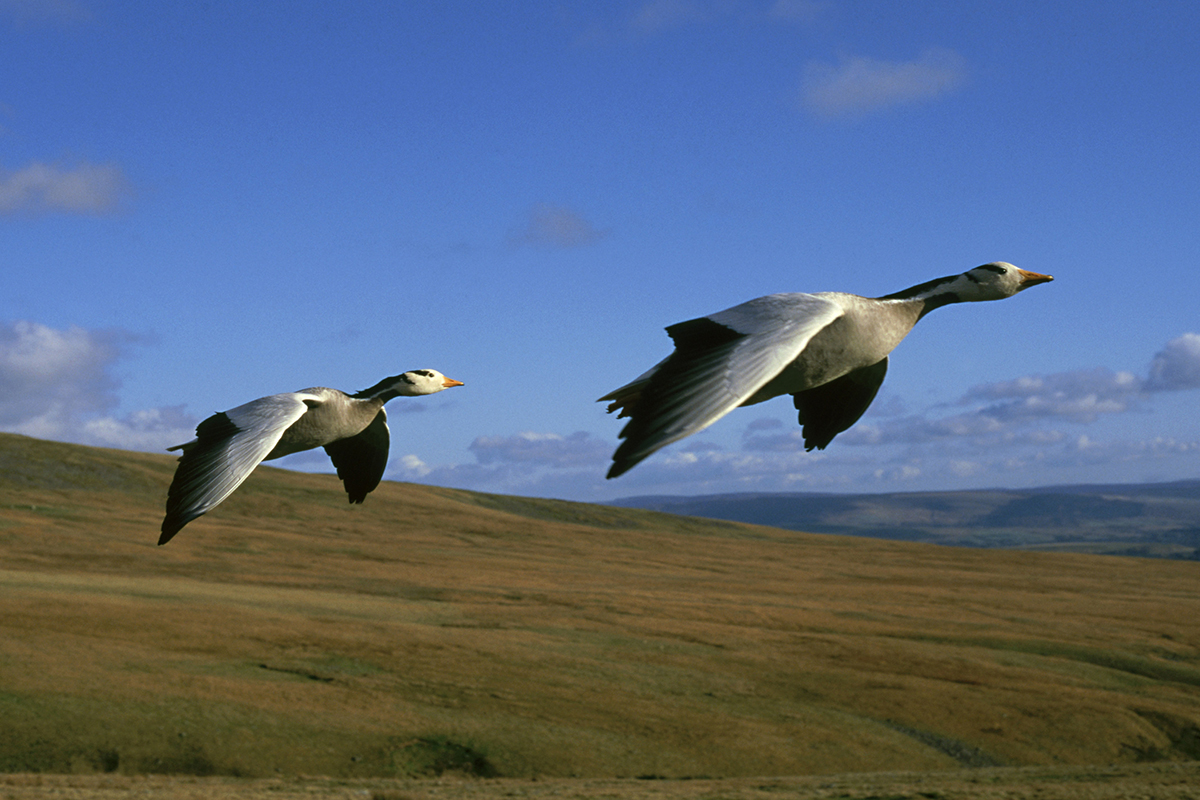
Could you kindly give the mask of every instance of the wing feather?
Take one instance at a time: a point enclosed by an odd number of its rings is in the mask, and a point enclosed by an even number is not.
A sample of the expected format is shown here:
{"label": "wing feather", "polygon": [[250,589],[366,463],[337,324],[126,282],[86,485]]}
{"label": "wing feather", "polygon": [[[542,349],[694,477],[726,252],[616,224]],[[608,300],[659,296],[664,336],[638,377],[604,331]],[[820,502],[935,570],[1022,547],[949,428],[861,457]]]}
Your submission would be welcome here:
{"label": "wing feather", "polygon": [[165,544],[187,523],[202,515],[228,497],[270,453],[287,429],[308,410],[309,405],[321,402],[320,396],[302,393],[286,393],[258,399],[208,418],[197,427],[197,439],[172,448],[183,450],[168,496],[159,545]]}
{"label": "wing feather", "polygon": [[676,344],[675,352],[649,373],[604,398],[617,400],[609,411],[621,406],[631,419],[619,436],[625,441],[618,447],[608,477],[616,477],[662,447],[706,428],[755,394],[800,355],[814,335],[843,313],[842,307],[829,299],[809,294],[793,293],[764,296],[715,314],[671,326],[667,330]]}

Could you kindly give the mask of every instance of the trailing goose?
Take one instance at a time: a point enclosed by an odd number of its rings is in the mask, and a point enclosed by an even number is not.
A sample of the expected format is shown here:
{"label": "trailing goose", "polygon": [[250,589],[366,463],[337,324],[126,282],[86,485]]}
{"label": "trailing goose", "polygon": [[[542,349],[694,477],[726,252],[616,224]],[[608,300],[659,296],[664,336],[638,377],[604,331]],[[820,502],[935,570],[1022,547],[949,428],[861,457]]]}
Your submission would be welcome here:
{"label": "trailing goose", "polygon": [[159,545],[165,544],[189,522],[221,503],[245,480],[260,462],[322,446],[332,461],[352,503],[360,503],[379,485],[387,464],[390,437],[384,405],[394,397],[427,395],[464,384],[435,370],[421,369],[390,377],[365,390],[352,395],[333,389],[318,387],[264,397],[210,417],[197,425],[197,439],[167,449],[184,451],[169,491]]}
{"label": "trailing goose", "polygon": [[926,313],[951,303],[1008,298],[1031,286],[1053,280],[1051,276],[1025,271],[1005,262],[995,262],[874,299],[838,292],[773,294],[706,316],[667,327],[676,351],[633,381],[599,399],[610,402],[608,411],[630,419],[618,437],[624,440],[615,452],[607,478],[619,476],[662,447],[704,429],[738,406],[755,404],[787,393],[793,396],[807,450],[824,449],[836,435],[851,427],[869,407],[885,377],[888,355]]}

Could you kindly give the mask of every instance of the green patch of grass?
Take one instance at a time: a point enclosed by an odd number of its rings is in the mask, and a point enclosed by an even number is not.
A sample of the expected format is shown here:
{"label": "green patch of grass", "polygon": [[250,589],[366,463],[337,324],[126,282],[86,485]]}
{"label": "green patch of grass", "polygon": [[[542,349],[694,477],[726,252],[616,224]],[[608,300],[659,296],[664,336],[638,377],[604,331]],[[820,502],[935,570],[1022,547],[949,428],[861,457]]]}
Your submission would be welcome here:
{"label": "green patch of grass", "polygon": [[981,639],[968,641],[969,643],[993,649],[1021,652],[1046,657],[1075,661],[1156,681],[1168,681],[1200,687],[1200,669],[1169,663],[1131,653],[1108,648],[1090,647],[1071,643],[1042,640],[1010,640]]}
{"label": "green patch of grass", "polygon": [[416,777],[438,777],[449,771],[467,776],[488,778],[497,776],[498,772],[485,753],[475,745],[459,742],[445,736],[424,736],[410,739],[395,745],[391,755],[394,770],[397,775]]}
{"label": "green patch of grass", "polygon": [[163,774],[207,776],[261,777],[276,774],[302,774],[400,776],[433,775],[452,770],[479,776],[496,775],[495,768],[478,749],[444,738],[412,739],[418,746],[396,747],[397,737],[379,733],[371,734],[333,726],[328,719],[265,712],[234,704],[165,699],[150,703],[126,701],[115,705],[77,696],[25,696],[8,693],[0,696],[0,772]]}

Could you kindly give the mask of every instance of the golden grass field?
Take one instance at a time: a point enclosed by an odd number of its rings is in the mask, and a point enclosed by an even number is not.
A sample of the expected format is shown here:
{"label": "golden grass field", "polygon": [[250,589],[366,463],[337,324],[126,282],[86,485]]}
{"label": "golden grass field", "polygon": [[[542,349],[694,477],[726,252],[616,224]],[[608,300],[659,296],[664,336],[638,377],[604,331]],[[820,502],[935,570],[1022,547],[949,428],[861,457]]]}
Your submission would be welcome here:
{"label": "golden grass field", "polygon": [[1074,797],[1175,796],[1200,778],[1200,563],[963,548],[816,535],[610,507],[385,483],[361,506],[348,506],[336,478],[261,468],[231,499],[160,548],[155,545],[173,457],[61,445],[0,433],[0,774],[0,797],[483,797],[1001,797],[1044,782],[1040,797]]}

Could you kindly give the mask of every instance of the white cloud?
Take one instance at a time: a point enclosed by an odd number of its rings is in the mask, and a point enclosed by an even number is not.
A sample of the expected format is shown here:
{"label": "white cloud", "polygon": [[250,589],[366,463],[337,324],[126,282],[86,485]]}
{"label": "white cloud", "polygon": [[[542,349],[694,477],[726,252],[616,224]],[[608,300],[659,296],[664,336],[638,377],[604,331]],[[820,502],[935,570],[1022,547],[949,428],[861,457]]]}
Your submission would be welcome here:
{"label": "white cloud", "polygon": [[117,390],[120,384],[110,373],[128,345],[140,341],[134,334],[119,330],[91,331],[75,326],[60,330],[26,320],[0,326],[0,429],[35,437],[130,449],[159,449],[191,439],[195,424],[180,407],[140,410],[119,418],[109,413],[118,406]]}
{"label": "white cloud", "polygon": [[1070,399],[1091,396],[1107,400],[1123,399],[1142,390],[1142,383],[1130,372],[1115,372],[1106,368],[1096,368],[1085,370],[1076,370],[1043,376],[1026,376],[1015,379],[972,387],[963,398],[964,403],[976,400],[989,400],[1066,398]]}
{"label": "white cloud", "polygon": [[585,432],[577,432],[567,436],[551,433],[524,432],[511,436],[482,436],[475,439],[468,447],[482,466],[504,463],[561,469],[603,464],[609,453],[609,445]]}
{"label": "white cloud", "polygon": [[127,335],[112,331],[87,331],[79,327],[57,330],[33,322],[19,321],[0,328],[0,425],[11,425],[37,419],[64,419],[79,413],[101,411],[116,405],[115,382],[106,370],[117,357],[119,346]]}
{"label": "white cloud", "polygon": [[[1130,373],[1098,368],[1019,378],[971,387],[958,401],[957,406],[976,406],[972,410],[940,416],[936,407],[922,413],[890,418],[875,415],[870,422],[860,423],[835,439],[836,444],[866,446],[897,444],[914,445],[957,439],[972,439],[977,446],[1014,445],[1020,443],[1046,442],[1059,434],[1030,427],[1042,421],[1060,420],[1075,423],[1091,423],[1103,416],[1123,413],[1136,409],[1145,397],[1145,382]],[[783,450],[785,443],[777,441],[758,441],[754,444],[760,448],[772,446]],[[793,434],[790,449],[798,447],[798,437]]]}
{"label": "white cloud", "polygon": [[422,478],[428,475],[432,470],[424,461],[414,454],[407,454],[398,459],[397,469],[406,479],[410,479]]}
{"label": "white cloud", "polygon": [[1186,333],[1167,343],[1163,349],[1153,357],[1149,370],[1149,375],[1146,385],[1147,391],[1165,391],[1200,388],[1200,333]]}
{"label": "white cloud", "polygon": [[594,243],[609,235],[609,231],[598,229],[574,211],[565,207],[546,204],[536,204],[529,211],[527,219],[510,237],[510,242],[516,246],[528,245],[567,248],[579,247]]}
{"label": "white cloud", "polygon": [[115,212],[129,192],[128,184],[118,166],[82,163],[69,168],[35,162],[15,172],[0,172],[0,214],[52,212],[101,215]]}
{"label": "white cloud", "polygon": [[829,117],[861,114],[878,109],[924,101],[955,90],[966,82],[966,60],[953,51],[944,49],[929,49],[913,62],[891,62],[862,57],[845,58],[837,65],[811,63],[805,69],[802,88],[803,103],[816,114]]}

